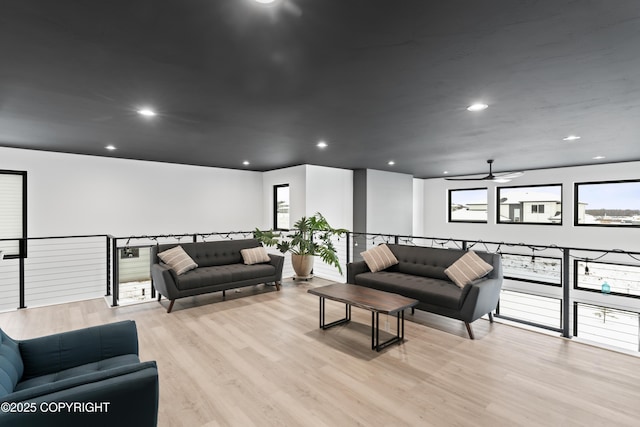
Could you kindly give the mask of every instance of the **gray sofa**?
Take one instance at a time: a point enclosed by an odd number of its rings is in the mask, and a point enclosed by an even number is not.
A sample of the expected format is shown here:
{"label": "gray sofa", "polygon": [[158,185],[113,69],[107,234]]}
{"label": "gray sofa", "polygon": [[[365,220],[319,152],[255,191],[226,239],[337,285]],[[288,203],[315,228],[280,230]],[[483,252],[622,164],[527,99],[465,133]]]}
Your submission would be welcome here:
{"label": "gray sofa", "polygon": [[[171,301],[166,312],[170,313],[176,299],[213,292],[222,291],[224,296],[226,290],[264,283],[273,282],[279,291],[281,281],[284,256],[269,254],[270,262],[250,265],[245,265],[240,250],[258,247],[262,244],[256,239],[234,240],[174,244],[163,244],[152,247],[151,252],[151,273],[153,284],[158,294],[158,302],[162,295]],[[179,275],[173,270],[159,260],[156,254],[180,245],[188,255],[198,264],[198,268]]]}
{"label": "gray sofa", "polygon": [[470,323],[487,314],[493,322],[492,312],[496,307],[499,300],[503,277],[501,259],[500,255],[483,252],[476,252],[482,259],[493,266],[493,270],[485,277],[461,288],[451,281],[444,271],[466,252],[462,250],[388,244],[388,246],[400,263],[381,271],[372,273],[364,261],[355,262],[347,264],[347,282],[394,293],[418,300],[419,304],[415,308],[464,321],[471,340],[475,338]]}

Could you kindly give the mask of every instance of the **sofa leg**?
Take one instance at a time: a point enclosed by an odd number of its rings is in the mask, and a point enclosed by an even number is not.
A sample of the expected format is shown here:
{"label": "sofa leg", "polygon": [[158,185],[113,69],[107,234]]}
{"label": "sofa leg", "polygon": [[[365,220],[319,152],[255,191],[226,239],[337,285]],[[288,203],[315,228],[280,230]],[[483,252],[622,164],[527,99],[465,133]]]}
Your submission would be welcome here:
{"label": "sofa leg", "polygon": [[415,307],[411,307],[411,314],[414,315],[415,313]]}
{"label": "sofa leg", "polygon": [[222,293],[223,300],[224,299],[226,298],[226,290],[223,290]]}
{"label": "sofa leg", "polygon": [[488,313],[488,314],[490,322],[491,323],[495,322],[494,321],[493,313],[491,312]]}
{"label": "sofa leg", "polygon": [[464,322],[468,333],[471,340],[475,339],[471,325],[469,322]]}
{"label": "sofa leg", "polygon": [[281,283],[279,281],[275,281],[276,290],[279,291],[281,287]]}
{"label": "sofa leg", "polygon": [[176,299],[172,300],[171,299],[169,306],[167,310],[167,313],[170,313],[172,310],[175,300]]}
{"label": "sofa leg", "polygon": [[158,293],[158,300],[157,298],[158,302],[161,300],[161,295],[162,294]]}

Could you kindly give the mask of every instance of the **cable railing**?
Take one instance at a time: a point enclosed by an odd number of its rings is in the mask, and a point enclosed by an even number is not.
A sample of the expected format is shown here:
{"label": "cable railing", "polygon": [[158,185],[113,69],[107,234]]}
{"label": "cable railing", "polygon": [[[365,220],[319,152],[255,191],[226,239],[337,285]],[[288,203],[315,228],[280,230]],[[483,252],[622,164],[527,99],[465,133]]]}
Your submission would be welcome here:
{"label": "cable railing", "polygon": [[80,236],[62,236],[21,239],[0,239],[0,242],[17,242],[16,251],[10,252],[0,260],[0,310],[2,311],[71,302],[99,297],[109,293],[111,288],[112,260],[110,249],[110,235],[82,235]]}
{"label": "cable railing", "polygon": [[[567,338],[574,337],[605,345],[640,352],[640,253],[621,250],[534,245],[519,243],[368,233],[351,233],[334,239],[343,272],[342,276],[335,268],[316,260],[314,271],[316,277],[345,282],[347,262],[362,260],[360,253],[382,243],[388,243],[500,253],[503,261],[504,280],[502,294],[496,312],[496,318],[554,332]],[[114,307],[134,301],[148,301],[156,296],[150,277],[150,248],[158,244],[253,238],[253,231],[216,232],[116,237],[108,235],[65,236],[16,239],[19,251],[0,259],[0,310],[3,311],[103,297]],[[293,273],[290,262],[286,261],[282,277],[291,277]],[[268,252],[279,253],[276,248],[267,248]],[[8,247],[6,243],[9,239],[0,239]]]}

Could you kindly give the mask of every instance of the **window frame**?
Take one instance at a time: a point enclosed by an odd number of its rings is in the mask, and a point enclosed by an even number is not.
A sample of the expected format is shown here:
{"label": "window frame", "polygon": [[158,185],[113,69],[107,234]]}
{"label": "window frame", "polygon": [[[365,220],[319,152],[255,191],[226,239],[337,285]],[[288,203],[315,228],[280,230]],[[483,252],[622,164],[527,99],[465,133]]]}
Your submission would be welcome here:
{"label": "window frame", "polygon": [[[289,231],[290,228],[279,227],[278,220],[278,190],[282,188],[287,188],[290,190],[290,184],[278,184],[273,186],[273,229],[277,231]],[[290,214],[290,204],[289,206],[289,216]],[[288,195],[290,196],[290,191]]]}
{"label": "window frame", "polygon": [[[520,186],[502,186],[496,187],[496,202],[495,206],[496,210],[496,224],[506,224],[529,225],[554,226],[563,226],[563,216],[564,210],[562,209],[564,204],[563,191],[563,183],[551,183],[549,184],[522,185]],[[539,188],[541,187],[558,187],[560,191],[560,199],[561,213],[559,222],[548,222],[501,221],[500,209],[501,205],[501,190],[519,189],[528,188]],[[522,211],[523,213],[526,207],[522,205]],[[539,210],[540,203],[536,203]],[[543,211],[545,210],[543,202]]]}
{"label": "window frame", "polygon": [[22,178],[22,208],[21,206],[22,212],[21,237],[17,239],[9,239],[12,240],[19,240],[18,253],[6,254],[2,255],[4,259],[12,259],[27,258],[27,247],[26,243],[27,233],[27,171],[20,171],[0,169],[0,175],[20,175]]}
{"label": "window frame", "polygon": [[[468,188],[452,189],[448,189],[448,196],[447,203],[448,209],[447,218],[449,223],[465,223],[484,224],[488,223],[488,187],[477,187],[475,188]],[[452,193],[462,191],[476,191],[479,190],[485,190],[487,198],[487,220],[456,220],[452,219]]]}
{"label": "window frame", "polygon": [[573,222],[574,226],[585,227],[607,227],[612,228],[640,228],[640,224],[635,225],[633,224],[625,225],[617,223],[613,224],[599,223],[579,223],[579,212],[578,208],[579,200],[579,185],[615,184],[636,183],[640,184],[640,179],[633,179],[629,180],[617,180],[601,181],[579,182],[574,183],[574,199],[573,203],[574,215],[574,220]]}

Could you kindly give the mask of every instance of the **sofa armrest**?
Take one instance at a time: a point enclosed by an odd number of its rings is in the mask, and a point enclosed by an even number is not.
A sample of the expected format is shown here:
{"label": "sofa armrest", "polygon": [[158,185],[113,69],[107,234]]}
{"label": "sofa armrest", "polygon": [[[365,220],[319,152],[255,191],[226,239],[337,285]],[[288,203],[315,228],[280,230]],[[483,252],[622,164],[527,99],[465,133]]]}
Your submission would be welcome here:
{"label": "sofa armrest", "polygon": [[124,321],[92,327],[26,340],[19,341],[19,348],[24,365],[23,380],[56,372],[117,356],[129,354],[138,354],[138,340],[136,326],[134,321]]}
{"label": "sofa armrest", "polygon": [[347,283],[355,284],[355,276],[362,273],[369,272],[370,270],[367,265],[364,261],[356,261],[358,262],[347,263]]}
{"label": "sofa armrest", "polygon": [[462,320],[468,322],[472,322],[494,310],[498,303],[503,280],[501,276],[496,278],[488,279],[469,285],[470,287],[462,307],[460,311]]}
{"label": "sofa armrest", "polygon": [[151,265],[151,272],[152,282],[157,292],[168,299],[172,300],[178,297],[177,276],[174,270],[163,264],[156,263]]}
{"label": "sofa armrest", "polygon": [[276,270],[276,281],[281,281],[282,279],[282,274],[284,262],[284,256],[280,255],[270,254],[268,254],[270,259],[270,264],[274,266]]}
{"label": "sofa armrest", "polygon": [[[0,412],[0,425],[23,426],[33,426],[38,425],[59,426],[90,425],[94,427],[101,426],[111,426],[121,424],[126,420],[126,425],[147,426],[157,426],[159,387],[157,367],[155,362],[144,362],[80,376],[16,392],[5,397],[2,401],[23,403],[22,407],[32,409],[34,412]],[[71,402],[74,406],[69,409],[59,402]]]}

